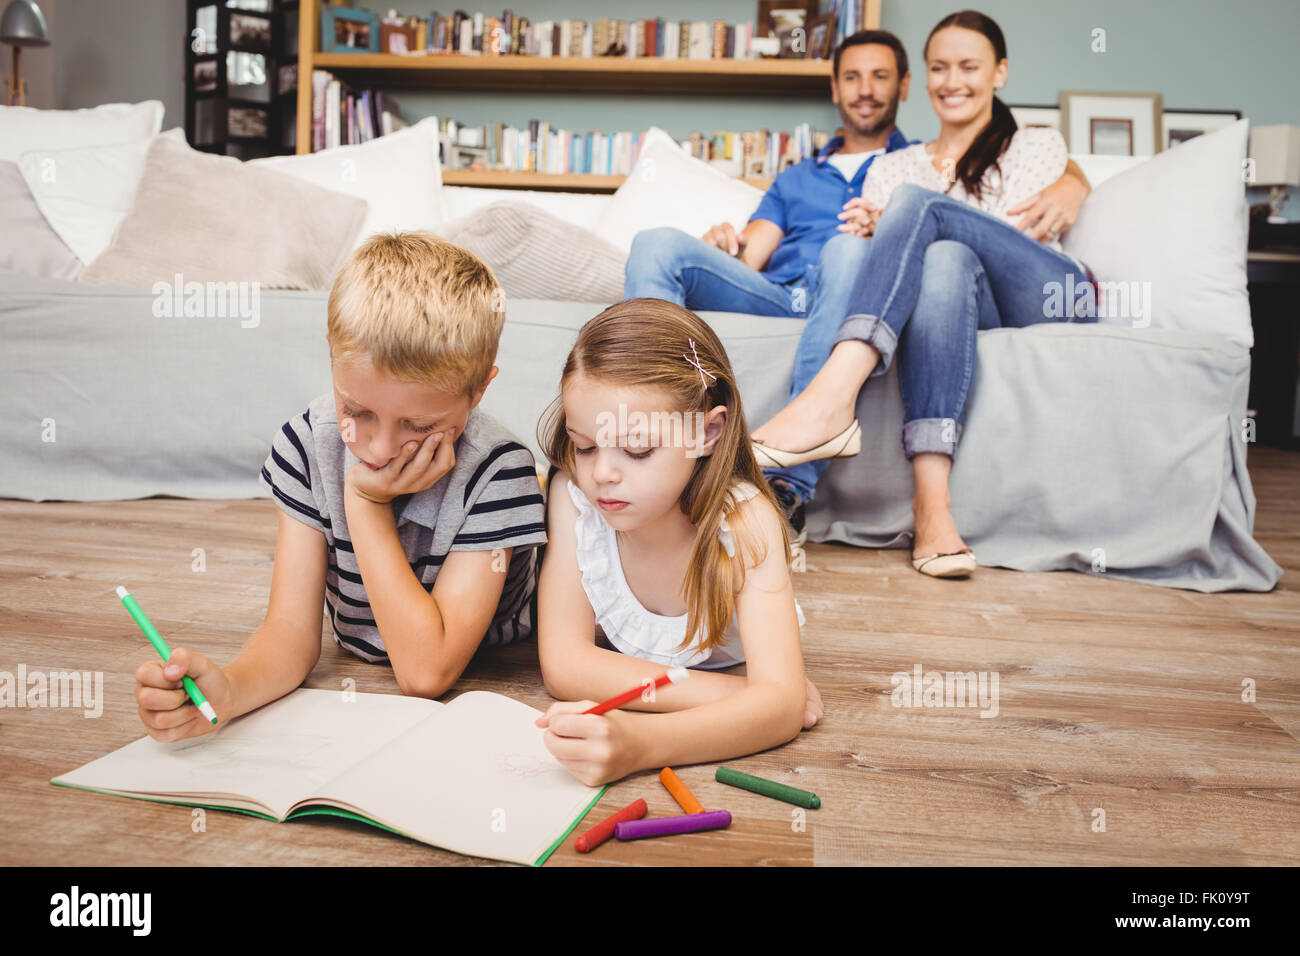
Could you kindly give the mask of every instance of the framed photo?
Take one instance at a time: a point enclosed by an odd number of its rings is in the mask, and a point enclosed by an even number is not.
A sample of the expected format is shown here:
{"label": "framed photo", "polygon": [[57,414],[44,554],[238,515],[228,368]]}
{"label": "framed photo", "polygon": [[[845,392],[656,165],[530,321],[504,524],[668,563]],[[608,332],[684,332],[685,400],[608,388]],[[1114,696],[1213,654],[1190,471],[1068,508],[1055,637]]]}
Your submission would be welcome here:
{"label": "framed photo", "polygon": [[773,11],[803,10],[803,20],[797,25],[801,26],[818,16],[819,0],[758,0],[754,33],[755,37],[778,37],[777,25]]}
{"label": "framed photo", "polygon": [[196,61],[193,65],[193,74],[194,92],[199,93],[211,92],[217,90],[218,80],[218,62],[214,59]]}
{"label": "framed photo", "polygon": [[1163,124],[1165,137],[1164,148],[1169,149],[1178,144],[1206,133],[1218,131],[1240,120],[1242,116],[1241,111],[1231,110],[1209,110],[1205,111],[1165,110],[1163,114]]}
{"label": "framed photo", "polygon": [[382,21],[380,27],[380,52],[391,54],[404,54],[416,51],[417,35],[417,29],[414,24],[403,21]]}
{"label": "framed photo", "polygon": [[1007,104],[1019,128],[1045,127],[1060,130],[1060,111],[1058,106],[1020,105],[1013,105]]}
{"label": "framed photo", "polygon": [[270,53],[272,44],[272,21],[266,17],[240,13],[231,13],[229,17],[229,34],[230,46],[235,50],[258,53]]}
{"label": "framed photo", "polygon": [[743,177],[747,179],[763,179],[769,177],[767,158],[764,156],[752,156],[744,161],[743,172]]}
{"label": "framed photo", "polygon": [[246,107],[230,106],[227,113],[227,135],[233,138],[266,139],[268,131],[268,120],[266,111],[259,109]]}
{"label": "framed photo", "polygon": [[1133,156],[1133,120],[1124,118],[1113,118],[1091,117],[1090,122],[1088,153],[1095,155],[1122,156]]}
{"label": "framed photo", "polygon": [[1060,95],[1060,129],[1071,153],[1102,151],[1104,155],[1150,156],[1164,149],[1162,119],[1162,94],[1151,92],[1114,92],[1062,91]]}
{"label": "framed photo", "polygon": [[835,31],[835,13],[829,13],[813,17],[807,21],[806,30],[807,35],[805,57],[813,59],[830,59]]}
{"label": "framed photo", "polygon": [[792,7],[771,10],[771,17],[780,46],[779,58],[802,58],[806,56],[807,44],[806,24],[808,19],[807,10]]}
{"label": "framed photo", "polygon": [[323,4],[321,8],[321,52],[338,53],[379,53],[380,26],[378,17],[371,11],[336,6],[332,4]]}

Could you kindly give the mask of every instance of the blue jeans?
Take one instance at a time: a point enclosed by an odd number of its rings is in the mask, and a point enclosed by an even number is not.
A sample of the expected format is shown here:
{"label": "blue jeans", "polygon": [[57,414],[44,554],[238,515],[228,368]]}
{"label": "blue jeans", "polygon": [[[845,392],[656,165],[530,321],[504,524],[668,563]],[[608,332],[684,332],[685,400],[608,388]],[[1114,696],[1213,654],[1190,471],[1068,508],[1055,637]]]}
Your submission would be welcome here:
{"label": "blue jeans", "polygon": [[[875,229],[870,274],[859,275],[851,292],[847,315],[833,341],[862,340],[879,350],[880,361],[870,374],[883,376],[898,351],[900,392],[904,409],[903,450],[909,459],[922,452],[954,453],[960,436],[977,362],[976,335],[979,330],[1074,319],[1072,303],[1067,303],[1063,316],[1050,315],[1051,289],[1077,289],[1092,288],[1092,278],[1084,264],[1033,239],[1006,222],[938,192],[908,184],[895,189]],[[1095,321],[1095,315],[1077,321]]]}
{"label": "blue jeans", "polygon": [[[823,246],[815,266],[810,266],[805,274],[783,283],[775,282],[729,254],[678,229],[663,227],[640,231],[634,239],[626,265],[624,298],[654,297],[698,311],[723,311],[807,319],[796,351],[789,395],[792,400],[802,391],[825,363],[844,317],[848,314],[849,293],[855,279],[866,271],[873,243],[849,234],[836,235]],[[811,500],[817,482],[831,462],[825,459],[789,468],[764,469],[766,477],[784,477],[806,502]]]}

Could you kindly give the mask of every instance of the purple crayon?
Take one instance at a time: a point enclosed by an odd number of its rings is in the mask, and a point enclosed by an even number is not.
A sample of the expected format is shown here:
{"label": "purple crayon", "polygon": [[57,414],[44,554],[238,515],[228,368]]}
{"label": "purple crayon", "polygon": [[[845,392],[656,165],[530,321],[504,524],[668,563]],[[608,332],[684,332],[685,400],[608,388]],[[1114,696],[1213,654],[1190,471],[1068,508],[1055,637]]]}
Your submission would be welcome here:
{"label": "purple crayon", "polygon": [[725,810],[717,810],[694,814],[618,822],[615,826],[614,836],[620,840],[630,840],[729,827],[732,819],[730,812]]}

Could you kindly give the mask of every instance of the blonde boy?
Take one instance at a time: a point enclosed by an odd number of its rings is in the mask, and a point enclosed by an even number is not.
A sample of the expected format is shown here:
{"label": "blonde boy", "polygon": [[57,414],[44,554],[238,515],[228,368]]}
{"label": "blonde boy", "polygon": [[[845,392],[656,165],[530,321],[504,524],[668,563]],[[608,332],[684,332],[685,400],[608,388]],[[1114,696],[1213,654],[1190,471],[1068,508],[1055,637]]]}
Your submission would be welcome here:
{"label": "blonde boy", "polygon": [[498,370],[494,363],[504,317],[495,280],[487,266],[468,252],[426,233],[373,236],[354,253],[335,279],[327,308],[333,391],[315,399],[276,434],[260,477],[280,508],[277,549],[267,616],[231,665],[221,668],[199,653],[176,647],[168,664],[154,660],[137,669],[139,714],[152,738],[174,740],[211,731],[180,688],[183,673],[195,679],[224,722],[298,688],[320,657],[323,604],[327,606],[336,643],[368,662],[390,662],[402,694],[437,698],[451,687],[481,644],[508,643],[529,635],[535,615],[534,547],[545,542],[543,499],[531,452],[477,406]]}

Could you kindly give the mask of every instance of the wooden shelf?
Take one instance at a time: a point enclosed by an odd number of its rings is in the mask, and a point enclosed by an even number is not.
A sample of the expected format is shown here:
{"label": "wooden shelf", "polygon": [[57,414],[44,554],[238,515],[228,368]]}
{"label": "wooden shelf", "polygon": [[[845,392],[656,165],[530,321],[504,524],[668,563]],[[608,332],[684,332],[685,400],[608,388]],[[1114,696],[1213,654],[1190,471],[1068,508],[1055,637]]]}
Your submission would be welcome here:
{"label": "wooden shelf", "polygon": [[458,54],[414,55],[331,53],[313,53],[310,60],[313,67],[344,72],[358,85],[416,86],[463,90],[527,90],[601,92],[687,92],[705,94],[742,92],[767,96],[824,97],[829,93],[830,60],[777,59],[738,60],[734,59],[689,60],[656,58],[592,57],[479,56]]}
{"label": "wooden shelf", "polygon": [[[574,174],[553,174],[532,172],[482,170],[443,170],[442,181],[443,185],[573,191],[599,193],[616,191],[624,182],[627,177],[620,175]],[[772,180],[749,178],[743,181],[765,192]]]}

